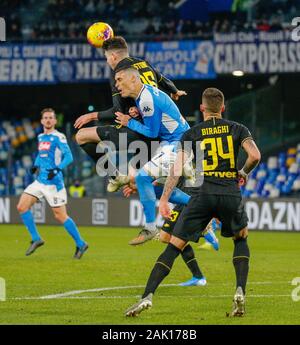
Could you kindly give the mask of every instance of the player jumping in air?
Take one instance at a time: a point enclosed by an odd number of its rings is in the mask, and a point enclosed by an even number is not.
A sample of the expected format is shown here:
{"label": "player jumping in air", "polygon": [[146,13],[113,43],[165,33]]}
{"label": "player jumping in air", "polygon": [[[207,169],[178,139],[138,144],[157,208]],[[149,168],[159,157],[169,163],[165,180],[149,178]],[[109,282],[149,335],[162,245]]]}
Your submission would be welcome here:
{"label": "player jumping in air", "polygon": [[52,209],[54,216],[64,227],[76,243],[76,250],[73,258],[80,259],[84,253],[88,248],[88,244],[82,239],[75,223],[68,215],[66,210],[67,198],[67,194],[64,184],[62,170],[73,161],[73,157],[67,142],[65,135],[54,129],[57,122],[55,112],[52,108],[47,108],[42,110],[41,115],[41,122],[43,126],[44,132],[38,136],[38,153],[34,165],[31,169],[31,173],[37,173],[37,177],[35,181],[26,188],[20,198],[17,207],[23,222],[30,234],[32,239],[30,246],[26,252],[26,256],[31,255],[36,249],[44,244],[44,242],[39,234],[30,209],[38,200],[44,197]]}
{"label": "player jumping in air", "polygon": [[[96,148],[98,143],[104,141],[109,141],[113,142],[118,152],[119,149],[119,134],[126,133],[128,146],[133,142],[139,140],[149,144],[151,140],[156,138],[150,139],[139,133],[126,127],[112,125],[110,126],[98,126],[82,128],[91,121],[101,121],[101,119],[114,118],[117,111],[128,115],[130,107],[136,106],[133,98],[122,98],[119,91],[116,87],[115,82],[115,70],[126,67],[133,67],[138,70],[142,83],[158,87],[170,95],[175,100],[177,100],[187,92],[177,89],[173,82],[168,79],[155,69],[146,61],[139,58],[129,56],[127,43],[123,37],[117,36],[104,42],[103,47],[104,53],[108,63],[112,70],[110,82],[112,93],[113,107],[104,111],[88,113],[81,116],[75,122],[74,127],[79,130],[76,136],[76,141],[81,147],[96,163],[106,153],[97,153]],[[120,188],[119,180],[122,183],[129,180],[127,177],[120,175],[117,171],[117,177],[110,179],[107,189],[110,193],[116,191]]]}
{"label": "player jumping in air", "polygon": [[[140,169],[136,172],[135,181],[143,207],[146,219],[146,224],[137,237],[131,241],[131,244],[136,245],[143,243],[153,238],[157,232],[155,218],[156,191],[152,182],[160,177],[168,176],[169,168],[171,161],[174,161],[176,154],[176,146],[184,132],[190,128],[187,122],[182,116],[177,106],[167,94],[155,87],[143,84],[141,81],[139,73],[135,68],[129,67],[117,70],[115,75],[116,85],[122,97],[130,97],[135,99],[136,105],[143,119],[143,123],[131,118],[131,117],[120,112],[117,112],[116,123],[126,127],[149,138],[158,138],[161,143],[153,158]],[[172,200],[177,204],[186,204],[187,195],[178,189],[175,190],[178,201]],[[174,198],[174,191],[172,196]]]}
{"label": "player jumping in air", "polygon": [[[193,150],[195,159],[200,159],[196,155],[199,144],[205,156],[199,157],[202,161],[200,174],[204,176],[203,184],[197,187],[198,193],[193,196],[182,212],[175,227],[169,243],[158,259],[150,275],[141,300],[125,311],[125,316],[136,316],[142,311],[152,306],[152,298],[158,286],[169,273],[178,255],[182,252],[189,241],[198,242],[201,232],[205,228],[212,217],[217,217],[222,223],[221,235],[225,237],[232,237],[234,245],[233,260],[236,277],[236,289],[233,301],[232,316],[243,316],[245,312],[245,296],[249,265],[250,251],[247,243],[248,231],[247,225],[248,219],[243,203],[238,183],[239,178],[243,178],[246,182],[249,173],[256,167],[260,160],[260,153],[248,129],[244,126],[238,123],[223,119],[221,113],[225,109],[223,92],[214,88],[209,88],[204,91],[200,108],[204,116],[204,121],[185,132],[181,140],[182,144],[178,151],[176,161],[165,184],[163,194],[160,200],[159,209],[162,216],[166,218],[170,217],[171,212],[168,201],[173,189],[177,184],[184,162]],[[237,171],[237,159],[240,146],[246,151],[248,157],[241,171]]]}

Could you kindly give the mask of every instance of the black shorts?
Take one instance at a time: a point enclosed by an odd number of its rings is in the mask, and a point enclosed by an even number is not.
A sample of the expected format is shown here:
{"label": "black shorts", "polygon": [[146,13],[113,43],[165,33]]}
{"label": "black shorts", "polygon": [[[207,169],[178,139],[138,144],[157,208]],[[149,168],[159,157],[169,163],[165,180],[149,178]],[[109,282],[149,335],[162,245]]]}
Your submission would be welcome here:
{"label": "black shorts", "polygon": [[[141,167],[147,162],[151,160],[152,155],[151,146],[151,142],[156,142],[156,145],[159,145],[159,141],[156,139],[149,138],[134,131],[125,126],[120,127],[112,125],[106,126],[97,126],[97,133],[101,141],[107,141],[111,142],[115,145],[112,147],[113,151],[122,151],[128,150],[130,144],[136,141],[141,141],[147,145],[147,150],[145,153],[141,153],[141,148],[130,148],[135,152],[130,152],[128,156],[132,158],[135,156],[139,157],[135,163],[135,168],[139,169]],[[121,138],[120,134],[126,134],[126,138],[124,139],[124,143],[121,144],[123,146],[120,146],[120,138]]]}
{"label": "black shorts", "polygon": [[129,144],[133,143],[132,142],[140,140],[147,143],[147,145],[150,141],[150,138],[148,138],[132,130],[125,126],[119,127],[120,126],[108,125],[106,126],[98,126],[97,129],[97,133],[101,141],[109,141],[113,142],[117,150],[121,149],[120,148],[119,135],[122,134],[126,133],[127,137],[127,148],[125,145],[124,149],[128,149]]}
{"label": "black shorts", "polygon": [[248,219],[241,196],[223,195],[216,195],[202,194],[191,198],[187,206],[183,209],[173,230],[173,235],[186,241],[198,242],[198,241],[206,227],[212,218],[218,218],[222,223],[221,235],[224,237],[231,237],[238,233],[242,229],[246,227],[248,223]]}
{"label": "black shorts", "polygon": [[171,213],[171,219],[166,219],[163,224],[161,228],[161,229],[169,234],[172,234],[177,221],[184,207],[184,205],[176,205],[173,209]]}

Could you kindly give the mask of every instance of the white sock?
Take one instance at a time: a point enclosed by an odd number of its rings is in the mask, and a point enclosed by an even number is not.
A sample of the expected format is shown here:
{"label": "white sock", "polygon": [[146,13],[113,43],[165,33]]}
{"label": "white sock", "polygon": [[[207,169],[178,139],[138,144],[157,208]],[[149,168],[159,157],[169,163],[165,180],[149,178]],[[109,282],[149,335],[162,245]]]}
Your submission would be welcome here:
{"label": "white sock", "polygon": [[156,223],[154,222],[150,222],[152,223],[146,223],[144,228],[152,232],[156,231]]}

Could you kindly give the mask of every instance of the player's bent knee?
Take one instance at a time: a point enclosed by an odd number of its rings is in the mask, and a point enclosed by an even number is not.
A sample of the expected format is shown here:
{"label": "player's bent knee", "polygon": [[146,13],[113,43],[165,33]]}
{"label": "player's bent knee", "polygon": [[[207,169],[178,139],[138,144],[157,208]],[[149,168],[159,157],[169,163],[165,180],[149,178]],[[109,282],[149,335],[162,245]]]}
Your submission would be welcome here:
{"label": "player's bent knee", "polygon": [[86,131],[83,129],[81,129],[76,133],[75,138],[76,142],[80,145],[81,145],[85,143],[86,143],[86,137],[84,132]]}
{"label": "player's bent knee", "polygon": [[54,217],[58,222],[63,223],[67,220],[68,216],[65,212],[61,212],[63,211],[57,209],[53,209]]}
{"label": "player's bent knee", "polygon": [[63,217],[60,215],[56,215],[54,216],[57,221],[62,224],[66,221],[67,218]]}
{"label": "player's bent knee", "polygon": [[240,231],[240,232],[233,237],[234,240],[241,239],[246,239],[248,236],[248,228],[246,227],[241,230]]}
{"label": "player's bent knee", "polygon": [[187,242],[188,241],[185,241],[177,237],[173,236],[171,236],[169,243],[173,244],[176,247],[182,251],[185,246]]}
{"label": "player's bent knee", "polygon": [[26,213],[24,212],[28,211],[29,208],[24,205],[25,204],[19,203],[18,203],[16,207],[19,213]]}

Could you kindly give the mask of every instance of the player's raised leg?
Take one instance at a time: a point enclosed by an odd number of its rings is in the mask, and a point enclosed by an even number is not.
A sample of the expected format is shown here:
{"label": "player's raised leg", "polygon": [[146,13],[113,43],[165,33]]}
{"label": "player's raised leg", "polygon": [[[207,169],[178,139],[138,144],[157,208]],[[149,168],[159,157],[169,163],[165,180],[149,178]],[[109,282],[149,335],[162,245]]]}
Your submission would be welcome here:
{"label": "player's raised leg", "polygon": [[17,205],[17,209],[20,214],[22,220],[24,224],[29,232],[31,236],[31,242],[29,247],[27,251],[26,252],[26,256],[31,255],[36,249],[44,244],[44,242],[41,238],[40,234],[38,232],[32,213],[30,209],[38,199],[38,198],[25,192],[21,195],[21,196],[19,201]]}
{"label": "player's raised leg", "polygon": [[155,223],[156,217],[156,196],[153,184],[154,178],[148,175],[148,174],[144,169],[140,169],[135,177],[135,181],[139,192],[140,200],[143,206],[146,222],[144,228],[140,232],[138,236],[129,242],[129,244],[134,245],[141,244],[153,238],[157,234],[156,221]]}
{"label": "player's raised leg", "polygon": [[[161,186],[154,186],[153,184],[154,178],[148,174],[146,170],[142,168],[137,173],[135,177],[136,186],[139,192],[140,200],[143,206],[146,222],[145,226],[140,232],[138,236],[129,242],[129,244],[134,245],[138,245],[143,243],[155,237],[158,231],[156,225],[156,199],[158,195],[160,195]],[[189,201],[189,196],[185,193],[178,189],[175,189],[172,194],[170,201],[179,204],[185,204]]]}
{"label": "player's raised leg", "polygon": [[76,224],[71,217],[69,217],[67,213],[66,207],[64,204],[63,206],[57,207],[52,207],[52,209],[55,219],[59,221],[64,227],[69,234],[73,239],[76,245],[76,249],[75,251],[74,258],[79,259],[81,258],[84,253],[88,248],[88,244],[83,240],[77,227]]}
{"label": "player's raised leg", "polygon": [[[207,284],[206,279],[201,271],[194,253],[194,251],[191,245],[187,244],[181,252],[182,258],[186,264],[192,275],[192,279],[178,285],[182,286],[203,286]],[[170,243],[171,233],[179,213],[175,210],[172,214],[174,216],[174,220],[172,223],[172,218],[168,221],[167,219],[162,227],[167,231],[161,230],[160,233],[160,241],[164,243]],[[166,227],[167,224],[170,227]]]}
{"label": "player's raised leg", "polygon": [[81,128],[77,133],[75,137],[76,141],[79,145],[88,155],[88,156],[92,158],[95,163],[106,153],[97,153],[97,145],[100,141],[99,135],[98,135],[97,131],[97,127],[93,127]]}

